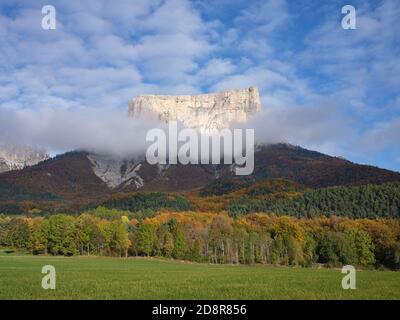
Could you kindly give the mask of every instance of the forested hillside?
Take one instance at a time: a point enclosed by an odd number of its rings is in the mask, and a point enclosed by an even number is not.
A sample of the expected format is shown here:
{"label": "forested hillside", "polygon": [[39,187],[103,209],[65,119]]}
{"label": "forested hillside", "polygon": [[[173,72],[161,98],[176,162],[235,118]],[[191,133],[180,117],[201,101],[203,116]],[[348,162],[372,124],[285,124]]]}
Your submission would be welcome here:
{"label": "forested hillside", "polygon": [[[119,185],[112,188],[96,174],[89,152],[69,152],[42,162],[37,165],[20,170],[0,173],[0,213],[15,214],[23,214],[37,208],[50,213],[61,212],[75,212],[106,198],[122,193],[146,192],[187,193],[200,193],[202,197],[226,195],[266,180],[283,178],[308,188],[323,188],[331,186],[356,186],[368,184],[379,184],[400,181],[400,173],[375,167],[353,163],[344,159],[334,157],[288,144],[278,144],[258,145],[255,151],[254,172],[248,176],[234,176],[231,165],[174,165],[162,167],[151,165],[144,161],[136,164],[137,170],[133,180],[125,181]],[[122,173],[127,169],[123,165],[119,168]]]}
{"label": "forested hillside", "polygon": [[129,210],[133,212],[148,210],[155,211],[162,209],[174,211],[188,211],[192,209],[191,203],[184,197],[180,195],[174,194],[170,194],[159,192],[153,193],[138,193],[130,195],[117,195],[113,196],[108,200],[102,203],[102,205],[108,208],[112,208],[124,210]]}
{"label": "forested hillside", "polygon": [[254,212],[268,212],[275,213],[279,215],[290,215],[300,217],[313,217],[321,215],[339,215],[357,218],[374,218],[379,217],[396,218],[400,218],[400,182],[395,182],[378,185],[368,185],[349,187],[332,187],[313,190],[308,190],[294,197],[290,197],[283,195],[277,195],[271,196],[271,191],[263,189],[253,189],[248,192],[237,200],[229,204],[228,209],[230,215],[237,216]]}

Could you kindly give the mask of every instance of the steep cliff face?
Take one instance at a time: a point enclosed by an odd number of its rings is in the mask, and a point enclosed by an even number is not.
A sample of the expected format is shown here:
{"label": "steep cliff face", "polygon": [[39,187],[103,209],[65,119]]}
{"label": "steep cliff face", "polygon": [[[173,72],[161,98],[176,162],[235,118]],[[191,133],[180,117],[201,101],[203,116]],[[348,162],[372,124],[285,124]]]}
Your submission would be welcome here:
{"label": "steep cliff face", "polygon": [[137,117],[144,113],[152,113],[158,115],[159,119],[163,121],[180,121],[185,127],[197,129],[204,131],[220,130],[228,127],[230,122],[246,122],[250,116],[259,111],[260,107],[260,101],[258,89],[254,86],[247,89],[233,90],[223,92],[193,96],[186,95],[178,96],[156,95],[140,95],[129,103],[129,115],[133,117]]}
{"label": "steep cliff face", "polygon": [[0,172],[4,172],[12,170],[19,170],[25,168],[25,167],[34,165],[40,162],[49,158],[49,155],[43,151],[30,147],[24,146],[10,145],[6,145],[0,144]]}
{"label": "steep cliff face", "polygon": [[139,176],[139,172],[141,168],[142,164],[138,160],[132,159],[128,160],[124,159],[119,159],[111,156],[90,154],[87,159],[91,160],[93,172],[104,182],[105,182],[110,189],[114,189],[120,186],[125,186],[133,184],[137,189],[143,187],[144,183],[143,179]]}

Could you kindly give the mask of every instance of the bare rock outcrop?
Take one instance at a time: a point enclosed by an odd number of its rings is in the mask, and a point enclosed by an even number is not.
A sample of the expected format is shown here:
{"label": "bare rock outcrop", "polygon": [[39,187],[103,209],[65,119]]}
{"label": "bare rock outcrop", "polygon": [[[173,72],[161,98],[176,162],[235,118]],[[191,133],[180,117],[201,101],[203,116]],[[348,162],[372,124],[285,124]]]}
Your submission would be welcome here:
{"label": "bare rock outcrop", "polygon": [[14,170],[19,170],[24,168],[28,166],[36,165],[36,164],[49,158],[49,155],[45,151],[37,149],[32,147],[15,145],[11,144],[0,144],[0,172],[4,172]]}
{"label": "bare rock outcrop", "polygon": [[260,110],[260,101],[258,89],[254,86],[247,89],[231,90],[222,92],[198,95],[194,96],[186,95],[173,96],[165,95],[141,95],[137,97],[129,103],[129,115],[133,117],[137,117],[144,113],[152,113],[157,115],[160,120],[165,121],[180,121],[185,127],[197,129],[203,131],[218,130],[229,127],[230,122],[246,122],[250,116],[254,114]]}

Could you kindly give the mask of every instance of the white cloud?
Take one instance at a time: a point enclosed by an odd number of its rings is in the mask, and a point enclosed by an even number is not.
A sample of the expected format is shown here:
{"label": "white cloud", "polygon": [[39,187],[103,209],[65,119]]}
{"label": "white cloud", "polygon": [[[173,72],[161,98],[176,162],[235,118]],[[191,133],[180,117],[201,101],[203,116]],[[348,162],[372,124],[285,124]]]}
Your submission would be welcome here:
{"label": "white cloud", "polygon": [[369,130],[364,134],[361,140],[361,144],[360,148],[364,151],[371,152],[378,152],[388,148],[395,150],[400,151],[399,145],[400,129],[400,116],[389,121],[377,123]]}
{"label": "white cloud", "polygon": [[197,74],[199,81],[204,83],[209,84],[214,82],[222,77],[226,76],[233,73],[237,68],[229,59],[224,59],[214,58],[206,63],[200,70]]}
{"label": "white cloud", "polygon": [[357,30],[344,30],[334,15],[336,8],[329,7],[328,19],[324,21],[322,25],[314,29],[306,38],[307,47],[295,57],[297,63],[313,69],[316,64],[323,67],[312,70],[324,78],[328,94],[335,96],[338,102],[347,108],[356,108],[355,112],[363,112],[367,109],[376,106],[371,104],[371,94],[377,87],[388,92],[398,89],[400,82],[400,66],[399,54],[396,44],[399,40],[400,28],[398,21],[400,14],[400,4],[396,1],[389,0],[379,3],[375,9],[366,2],[357,7]]}
{"label": "white cloud", "polygon": [[[45,106],[56,108],[97,107],[116,108],[126,108],[129,100],[137,94],[149,92],[164,92],[168,88],[172,92],[189,93],[198,92],[199,88],[193,75],[199,68],[198,60],[204,59],[214,48],[208,40],[210,28],[188,1],[180,0],[134,2],[121,0],[113,3],[107,1],[96,1],[74,2],[60,0],[53,3],[57,11],[57,30],[45,31],[41,29],[41,6],[39,2],[26,3],[19,0],[20,8],[9,16],[2,15],[0,21],[0,38],[2,42],[0,53],[0,63],[5,69],[0,77],[1,91],[0,108],[39,108]],[[14,4],[7,1],[1,4],[10,6]]]}
{"label": "white cloud", "polygon": [[56,110],[43,107],[35,110],[24,110],[12,111],[0,110],[0,135],[8,144],[26,145],[26,144],[39,147],[44,147],[48,150],[59,150],[64,151],[81,149],[101,153],[118,155],[122,157],[144,153],[146,146],[145,137],[149,128],[160,127],[160,123],[142,119],[138,120],[128,118],[126,112],[115,110],[111,113],[100,109],[80,109]]}

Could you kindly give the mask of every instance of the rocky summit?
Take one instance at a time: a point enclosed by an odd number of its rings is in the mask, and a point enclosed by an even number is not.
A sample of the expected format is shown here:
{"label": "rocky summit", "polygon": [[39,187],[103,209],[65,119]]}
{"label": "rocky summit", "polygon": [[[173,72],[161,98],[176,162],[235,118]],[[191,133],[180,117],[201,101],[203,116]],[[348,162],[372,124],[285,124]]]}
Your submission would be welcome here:
{"label": "rocky summit", "polygon": [[177,96],[165,95],[141,95],[132,100],[129,104],[129,115],[133,117],[139,117],[144,113],[157,115],[160,120],[165,121],[180,121],[185,127],[197,129],[201,131],[209,131],[220,130],[228,127],[231,122],[246,122],[250,116],[256,113],[260,110],[260,101],[259,92],[256,87],[251,87],[247,89],[231,90],[217,93],[203,94],[193,96],[189,95],[181,95]]}

